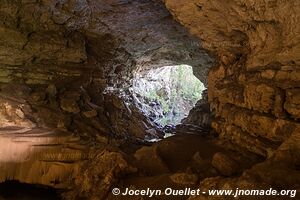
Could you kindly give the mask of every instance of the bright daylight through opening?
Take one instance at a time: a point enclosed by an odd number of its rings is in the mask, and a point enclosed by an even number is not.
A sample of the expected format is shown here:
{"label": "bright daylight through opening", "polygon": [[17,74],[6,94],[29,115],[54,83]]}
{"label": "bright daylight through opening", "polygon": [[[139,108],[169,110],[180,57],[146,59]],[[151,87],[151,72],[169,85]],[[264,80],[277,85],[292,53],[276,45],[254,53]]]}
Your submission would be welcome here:
{"label": "bright daylight through opening", "polygon": [[152,120],[161,126],[170,125],[176,125],[180,123],[182,119],[186,117],[189,112],[202,97],[202,91],[206,89],[202,82],[194,76],[192,67],[188,65],[178,65],[174,66],[167,66],[142,72],[135,73],[132,84],[132,92],[139,108]]}

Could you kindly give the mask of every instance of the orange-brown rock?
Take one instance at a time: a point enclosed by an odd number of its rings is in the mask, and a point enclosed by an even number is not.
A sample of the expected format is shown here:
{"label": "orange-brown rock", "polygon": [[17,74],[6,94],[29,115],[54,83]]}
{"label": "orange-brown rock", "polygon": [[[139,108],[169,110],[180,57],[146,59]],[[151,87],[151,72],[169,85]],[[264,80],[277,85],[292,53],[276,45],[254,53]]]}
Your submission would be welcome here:
{"label": "orange-brown rock", "polygon": [[[259,145],[256,141],[258,135],[266,139],[265,144],[267,148],[272,148],[272,144],[266,141],[271,140],[284,141],[293,131],[295,126],[299,126],[299,91],[296,89],[299,85],[300,46],[298,42],[300,38],[295,35],[300,30],[299,17],[300,4],[295,1],[246,1],[237,0],[226,2],[219,0],[205,0],[187,1],[165,0],[166,6],[177,20],[203,41],[203,46],[215,54],[219,62],[210,70],[208,80],[208,91],[210,106],[216,113],[214,126],[221,135],[251,150],[246,144],[250,142],[255,146]],[[235,106],[235,114],[223,112],[227,105]],[[253,135],[252,141],[242,142],[240,138],[246,134]],[[232,130],[236,125],[239,129]]]}
{"label": "orange-brown rock", "polygon": [[238,171],[238,167],[239,167],[237,162],[227,155],[223,153],[219,152],[215,154],[212,159],[212,164],[222,175],[229,176],[233,175]]}
{"label": "orange-brown rock", "polygon": [[[0,180],[13,179],[29,183],[36,183],[61,188],[72,186],[73,190],[65,194],[66,199],[107,199],[111,188],[127,175],[154,176],[159,177],[138,177],[137,185],[152,180],[152,186],[164,180],[163,184],[195,183],[199,180],[201,189],[267,188],[272,187],[276,188],[299,189],[299,185],[300,81],[300,45],[299,41],[300,23],[300,5],[298,0],[186,0],[149,0],[145,1],[119,0],[60,1],[56,0],[25,0],[21,1],[1,0],[0,11],[0,130],[2,156]],[[219,137],[212,142],[198,135],[178,136],[148,147],[140,145],[145,136],[159,133],[156,126],[137,109],[127,90],[134,72],[163,66],[183,63],[193,65],[194,74],[208,86],[208,96],[205,107],[199,106],[192,111],[186,122],[209,125],[212,120],[212,127]],[[254,165],[236,177],[232,177],[238,167],[234,160],[221,152],[226,152],[223,148],[255,158]],[[85,149],[91,146],[96,149],[92,158],[85,162]],[[44,158],[40,159],[41,153],[50,151],[54,156],[54,162]],[[127,155],[118,148],[127,143],[130,147]],[[216,177],[216,172],[211,165],[228,178]],[[212,196],[200,196],[195,199],[217,199]],[[64,154],[73,154],[75,158],[63,158]],[[135,164],[140,173],[133,174],[137,171],[131,164]],[[15,154],[10,154],[10,143]]]}

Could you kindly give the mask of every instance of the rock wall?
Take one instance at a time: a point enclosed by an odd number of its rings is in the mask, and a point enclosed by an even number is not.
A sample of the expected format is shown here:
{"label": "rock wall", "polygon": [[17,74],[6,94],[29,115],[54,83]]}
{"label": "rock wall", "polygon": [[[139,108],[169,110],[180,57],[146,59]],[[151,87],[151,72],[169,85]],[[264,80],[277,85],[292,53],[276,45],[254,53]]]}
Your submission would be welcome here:
{"label": "rock wall", "polygon": [[211,108],[215,114],[212,125],[222,139],[229,141],[259,155],[267,156],[292,134],[300,133],[300,100],[299,96],[300,74],[300,46],[299,42],[300,20],[300,1],[274,0],[260,0],[256,1],[248,0],[235,0],[231,1],[215,0],[196,0],[190,1],[164,0],[165,4],[177,20],[189,29],[193,34],[202,39],[203,47],[209,50],[219,62],[210,70],[208,78],[208,95]]}
{"label": "rock wall", "polygon": [[[243,149],[269,158],[247,170],[239,177],[214,177],[201,180],[200,188],[253,188],[257,186],[292,189],[299,189],[299,157],[300,107],[299,86],[300,80],[299,23],[300,3],[296,0],[192,0],[188,1],[172,0],[143,0],[139,1],[129,0],[88,0],[1,0],[0,12],[0,130],[2,134],[9,127],[15,130],[16,126],[33,129],[37,126],[64,129],[79,135],[78,141],[83,142],[85,146],[100,147],[100,151],[95,153],[95,157],[79,172],[79,168],[55,168],[53,173],[46,173],[47,179],[43,180],[33,172],[32,177],[35,181],[45,184],[66,172],[69,176],[63,181],[64,188],[70,184],[69,179],[75,178],[75,189],[65,194],[67,199],[78,199],[77,193],[89,199],[95,193],[95,199],[106,198],[111,186],[115,185],[121,177],[137,171],[126,160],[126,154],[119,152],[121,142],[106,137],[122,138],[144,138],[146,132],[152,125],[135,107],[131,107],[115,94],[105,93],[107,87],[127,87],[133,71],[180,63],[194,65],[194,72],[202,82],[206,83],[206,73],[212,62],[211,58],[201,47],[197,39],[190,36],[188,32],[173,19],[162,3],[163,1],[177,20],[189,29],[197,37],[202,39],[203,45],[217,61],[208,76],[208,100],[214,115],[212,125],[221,140],[234,148]],[[193,144],[194,139],[187,141],[180,149],[188,151],[190,147],[202,149],[203,155],[212,154],[214,167],[221,171],[222,163],[231,165],[231,158],[214,152],[210,152],[211,148],[202,144],[206,139],[193,135],[202,142]],[[13,178],[32,183],[24,172],[31,166],[31,162],[26,166],[4,165],[2,179]],[[192,110],[187,123],[210,122],[207,103]],[[166,142],[165,151],[173,153],[166,156],[178,161],[178,144],[184,144],[180,141],[174,140],[171,146]],[[189,155],[199,155],[186,151],[179,162],[169,162],[172,167],[188,163],[186,159]],[[214,173],[200,177],[204,178],[218,175],[209,160],[209,169],[205,165],[202,171]],[[156,162],[151,161],[146,151],[145,157],[147,162],[160,165],[159,158],[155,152]],[[53,165],[43,165],[39,162],[33,167],[47,170]],[[126,151],[126,145],[135,148],[132,142],[121,147]],[[219,197],[206,197],[196,199],[214,199]],[[201,156],[196,156],[196,160],[203,162]],[[144,153],[140,149],[135,155]],[[196,117],[204,112],[206,116]],[[244,156],[242,162],[249,161]],[[239,164],[233,168],[242,168]],[[53,158],[59,160],[59,156]]]}
{"label": "rock wall", "polygon": [[0,94],[2,98],[1,107],[7,121],[6,125],[13,125],[17,119],[12,112],[7,112],[6,105],[12,106],[14,110],[25,106],[23,119],[29,120],[37,126],[67,129],[82,135],[93,135],[97,134],[118,136],[131,135],[143,138],[145,132],[151,125],[134,106],[130,108],[116,94],[103,94],[107,86],[124,88],[128,86],[134,70],[144,70],[165,65],[181,63],[191,64],[196,68],[202,68],[203,72],[196,74],[205,82],[209,64],[213,61],[204,50],[200,48],[196,38],[191,37],[188,32],[173,19],[162,3],[154,1],[113,1],[107,0],[97,1],[73,0],[75,1],[43,0],[18,1],[2,0],[0,10]]}
{"label": "rock wall", "polygon": [[[207,54],[200,48],[196,38],[192,38],[187,31],[174,21],[163,5],[154,1],[113,1],[61,1],[57,0],[43,1],[14,1],[2,0],[0,13],[1,41],[0,57],[1,71],[1,82],[17,81],[21,79],[28,84],[38,84],[47,83],[56,79],[65,79],[69,77],[86,77],[90,79],[110,78],[112,82],[114,77],[129,79],[132,70],[137,66],[144,68],[155,65],[157,67],[169,64],[182,63],[190,64],[197,68],[202,68],[207,72],[205,65],[211,61]],[[200,77],[205,81],[205,72]]]}

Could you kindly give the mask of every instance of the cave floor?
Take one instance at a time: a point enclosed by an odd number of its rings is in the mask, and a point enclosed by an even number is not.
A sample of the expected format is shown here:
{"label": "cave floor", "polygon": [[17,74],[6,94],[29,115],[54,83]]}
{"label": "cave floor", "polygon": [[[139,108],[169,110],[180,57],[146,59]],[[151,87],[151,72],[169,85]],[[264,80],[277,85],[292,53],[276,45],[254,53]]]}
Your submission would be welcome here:
{"label": "cave floor", "polygon": [[[183,189],[187,187],[196,189],[199,185],[200,181],[206,178],[226,175],[237,176],[241,174],[243,170],[249,168],[259,160],[256,156],[250,157],[247,153],[247,157],[239,152],[225,149],[212,138],[203,136],[189,130],[184,134],[185,129],[181,127],[180,133],[155,143],[148,143],[148,145],[128,145],[125,147],[120,147],[121,151],[126,152],[126,158],[129,164],[138,170],[120,179],[117,186],[122,190],[129,188],[143,189],[150,188],[164,189],[170,187],[176,189]],[[17,180],[24,183],[36,183],[58,189],[65,189],[72,184],[72,180],[80,174],[83,164],[88,158],[90,148],[86,145],[81,143],[81,139],[68,132],[38,128],[10,127],[6,127],[0,129],[0,170],[5,173],[0,173],[0,179],[2,182],[6,180]],[[216,169],[213,165],[215,159],[215,162],[222,162],[223,157],[230,157],[233,163],[225,163],[222,168]],[[151,199],[186,199],[189,197],[177,196],[158,196]],[[120,196],[117,198],[109,193],[107,199],[132,199],[132,196]],[[213,158],[217,154],[221,154],[220,158]]]}
{"label": "cave floor", "polygon": [[[187,134],[179,134],[162,140],[149,146],[144,146],[137,149],[130,157],[131,166],[132,165],[138,168],[138,172],[122,179],[118,186],[123,192],[127,188],[132,188],[142,190],[149,188],[163,190],[167,188],[180,189],[190,188],[195,189],[199,188],[199,183],[205,178],[221,176],[226,177],[237,177],[241,175],[244,170],[250,168],[256,163],[260,161],[260,158],[247,152],[243,153],[223,148],[222,144],[218,144],[213,138],[209,138],[196,134],[189,133]],[[215,162],[226,162],[225,159],[219,158],[213,158],[216,153],[227,158],[233,158],[234,166],[229,166],[233,163],[226,163],[223,165],[224,169],[221,168],[217,170],[213,165],[213,159],[220,159]],[[151,197],[151,199],[188,199],[188,196],[164,196],[159,196]],[[132,199],[132,196],[120,196],[116,197],[110,194],[107,199]],[[226,175],[228,168],[234,168],[233,171]],[[184,128],[181,128],[180,132],[184,132]]]}

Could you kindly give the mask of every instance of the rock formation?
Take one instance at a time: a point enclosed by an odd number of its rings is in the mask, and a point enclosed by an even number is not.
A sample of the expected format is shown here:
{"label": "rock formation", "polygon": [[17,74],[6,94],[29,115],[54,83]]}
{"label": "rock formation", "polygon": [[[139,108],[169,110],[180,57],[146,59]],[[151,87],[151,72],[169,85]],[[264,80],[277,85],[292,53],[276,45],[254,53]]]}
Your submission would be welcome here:
{"label": "rock formation", "polygon": [[[212,188],[265,188],[300,189],[299,176],[300,156],[299,141],[300,125],[300,42],[300,3],[296,0],[234,0],[230,1],[218,0],[139,0],[2,0],[0,7],[0,128],[1,142],[11,141],[18,156],[25,154],[34,159],[38,148],[54,148],[56,160],[49,162],[39,159],[24,160],[0,155],[0,180],[13,179],[32,184],[42,184],[60,188],[72,188],[63,194],[64,199],[117,199],[110,193],[111,187],[161,187],[172,186],[182,188],[188,186],[204,189]],[[173,132],[182,133],[153,145],[143,141],[146,135],[161,137],[161,131],[145,116],[134,105],[126,95],[134,72],[176,64],[188,64],[193,66],[194,73],[208,88],[207,101],[199,102],[181,127]],[[60,152],[75,154],[90,151],[90,157],[73,161],[59,160]],[[207,126],[211,123],[212,131],[218,136],[198,134],[203,132],[199,127],[203,125]],[[216,199],[217,197],[203,195],[195,199]],[[14,139],[23,135],[24,142],[16,143]],[[30,177],[23,172],[31,168]],[[182,134],[188,129],[192,134]],[[3,146],[0,152],[8,152]],[[49,130],[51,134],[45,134],[45,130]],[[253,197],[241,197],[248,200]]]}
{"label": "rock formation", "polygon": [[219,0],[207,1],[203,0],[195,1],[181,2],[174,0],[165,0],[168,9],[173,13],[175,18],[184,25],[195,35],[202,39],[204,48],[208,49],[216,56],[218,63],[208,74],[208,95],[211,109],[216,113],[213,125],[222,138],[238,144],[251,151],[261,155],[266,156],[293,133],[299,132],[299,102],[297,90],[300,80],[299,63],[300,47],[298,43],[299,39],[298,33],[300,28],[297,22],[299,19],[298,12],[300,8],[298,1],[238,1],[224,2]]}
{"label": "rock formation", "polygon": [[[299,59],[300,54],[299,35],[299,18],[300,4],[296,1],[239,1],[224,1],[216,0],[210,1],[202,0],[183,2],[172,0],[165,0],[167,8],[173,13],[174,17],[191,31],[195,35],[202,39],[204,47],[214,54],[218,62],[210,71],[208,77],[208,94],[210,107],[216,113],[211,126],[218,132],[220,140],[231,143],[256,154],[269,158],[266,162],[258,165],[241,177],[244,183],[240,183],[236,180],[226,180],[226,184],[238,183],[232,188],[241,186],[245,188],[259,184],[249,174],[258,174],[262,181],[268,184],[275,185],[281,180],[281,187],[299,187],[299,181],[292,179],[288,180],[284,177],[294,173],[298,175],[297,166],[294,162],[299,159],[299,148],[289,142],[297,143],[300,131],[299,116],[299,108],[298,87],[300,82]],[[280,149],[287,148],[289,152],[293,152],[293,157]],[[285,163],[291,171],[288,171],[278,163]],[[246,181],[250,184],[245,186]]]}
{"label": "rock formation", "polygon": [[[100,1],[54,1],[2,1],[1,6],[1,46],[0,55],[1,72],[0,79],[3,96],[8,97],[15,95],[17,100],[24,99],[35,110],[31,113],[26,113],[40,126],[46,126],[66,128],[71,127],[72,131],[78,129],[82,132],[93,133],[97,131],[106,134],[110,132],[121,135],[127,133],[132,133],[133,129],[146,130],[143,124],[138,124],[133,127],[126,128],[127,122],[121,126],[123,120],[134,121],[131,109],[116,97],[102,94],[106,88],[111,86],[126,88],[134,70],[145,70],[150,68],[179,63],[190,64],[199,69],[198,77],[206,83],[206,76],[211,60],[204,50],[199,47],[199,42],[194,38],[190,37],[188,32],[173,19],[163,4],[153,1],[136,2],[132,1]],[[143,133],[135,131],[133,135],[143,137]],[[11,90],[16,90],[22,94],[11,94]],[[85,121],[85,125],[81,125],[81,121]],[[98,120],[104,122],[97,124]]]}

